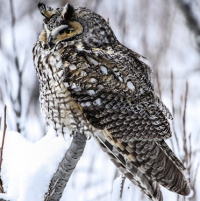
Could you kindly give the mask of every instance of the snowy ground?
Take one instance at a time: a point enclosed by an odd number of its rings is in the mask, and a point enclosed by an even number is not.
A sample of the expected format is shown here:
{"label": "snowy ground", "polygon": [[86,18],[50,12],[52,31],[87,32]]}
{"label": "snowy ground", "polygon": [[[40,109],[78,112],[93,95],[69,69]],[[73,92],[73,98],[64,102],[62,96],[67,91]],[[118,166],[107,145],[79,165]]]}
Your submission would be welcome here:
{"label": "snowy ground", "polygon": [[[53,129],[50,129],[46,136],[44,137],[36,143],[32,143],[28,141],[19,133],[11,131],[6,133],[4,149],[3,156],[3,162],[1,175],[3,182],[3,186],[9,200],[16,201],[43,201],[45,192],[47,192],[48,187],[52,176],[56,170],[59,163],[64,155],[70,144],[71,140],[66,141],[61,137],[57,137]],[[0,196],[2,199],[4,194]],[[0,134],[2,137],[2,131]]]}

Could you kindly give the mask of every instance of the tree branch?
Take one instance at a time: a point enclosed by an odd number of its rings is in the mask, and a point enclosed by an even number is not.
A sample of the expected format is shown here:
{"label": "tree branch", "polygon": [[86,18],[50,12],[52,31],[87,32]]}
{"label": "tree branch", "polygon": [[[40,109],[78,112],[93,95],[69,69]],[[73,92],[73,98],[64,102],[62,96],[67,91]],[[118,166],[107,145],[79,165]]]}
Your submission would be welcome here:
{"label": "tree branch", "polygon": [[[2,144],[0,150],[0,174],[1,172],[1,167],[3,159],[2,157],[3,155],[3,150],[5,138],[6,131],[7,127],[6,118],[6,111],[7,107],[5,104],[4,109],[4,124],[3,133]],[[0,193],[4,193],[3,184],[1,179],[1,175],[0,177]],[[0,198],[0,201],[7,201],[9,200],[5,200],[1,198]],[[1,129],[1,125],[0,127]]]}
{"label": "tree branch", "polygon": [[11,18],[12,42],[13,53],[14,59],[14,63],[13,67],[15,67],[17,75],[18,81],[18,89],[16,98],[12,95],[14,94],[10,94],[10,98],[12,102],[14,113],[15,111],[16,119],[17,119],[16,124],[17,130],[20,134],[21,132],[21,128],[20,119],[22,115],[22,82],[23,70],[20,69],[19,57],[18,57],[16,45],[16,36],[15,31],[16,19],[14,9],[13,0],[10,0],[10,8]]}
{"label": "tree branch", "polygon": [[[4,126],[3,131],[2,144],[0,150],[0,172],[1,174],[1,169],[3,158],[3,152],[5,137],[7,127],[6,118],[6,110],[7,108],[5,104],[4,111]],[[3,185],[2,180],[0,175],[0,193],[4,193]]]}
{"label": "tree branch", "polygon": [[58,201],[61,197],[65,187],[66,186],[69,179],[79,160],[83,153],[85,147],[86,141],[87,140],[84,134],[85,133],[76,132],[73,137],[73,140],[71,144],[64,157],[60,163],[56,172],[53,176],[53,177],[50,183],[48,191],[45,195],[45,201]]}
{"label": "tree branch", "polygon": [[196,14],[196,13],[200,11],[195,11],[195,9],[197,9],[195,5],[194,1],[178,0],[176,0],[177,4],[182,11],[186,19],[188,27],[193,31],[196,36],[197,40],[197,44],[198,44],[200,50],[200,18],[199,20]]}

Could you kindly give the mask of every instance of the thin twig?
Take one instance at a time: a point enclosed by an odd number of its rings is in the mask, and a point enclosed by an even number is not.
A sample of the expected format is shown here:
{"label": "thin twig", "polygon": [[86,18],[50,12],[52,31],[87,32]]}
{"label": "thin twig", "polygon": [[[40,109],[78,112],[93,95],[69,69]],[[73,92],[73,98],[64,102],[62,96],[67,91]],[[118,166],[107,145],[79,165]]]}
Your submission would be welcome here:
{"label": "thin twig", "polygon": [[18,91],[16,99],[15,97],[14,99],[12,94],[10,94],[10,98],[12,102],[13,108],[14,111],[17,119],[16,125],[17,129],[18,132],[21,133],[21,127],[19,119],[21,118],[22,112],[22,81],[23,71],[20,69],[19,58],[17,54],[16,44],[15,29],[16,20],[14,10],[13,0],[10,0],[10,6],[11,20],[12,38],[12,46],[14,53],[14,66],[16,69],[17,74],[18,78]]}
{"label": "thin twig", "polygon": [[[192,152],[193,154],[192,149],[191,134],[190,132],[188,139],[189,139],[188,155],[188,172],[192,172]],[[190,175],[189,181],[191,184],[191,177]]]}
{"label": "thin twig", "polygon": [[3,150],[5,138],[6,131],[7,127],[6,120],[6,111],[7,107],[5,104],[4,109],[4,126],[3,133],[2,144],[0,150],[0,171],[1,173],[1,168],[3,157]]}
{"label": "thin twig", "polygon": [[[172,108],[172,113],[174,117],[175,117],[176,114],[174,99],[174,78],[173,71],[171,71],[171,94]],[[174,119],[172,122],[172,126],[173,132],[175,139],[178,150],[180,153],[180,146],[179,146],[177,134],[175,128],[175,118]],[[173,146],[173,141],[172,144]]]}
{"label": "thin twig", "polygon": [[126,177],[125,176],[124,174],[122,177],[120,189],[120,200],[122,198],[124,186]]}
{"label": "thin twig", "polygon": [[[2,144],[0,150],[0,172],[1,174],[1,169],[3,158],[3,151],[5,139],[6,129],[7,129],[6,118],[6,111],[7,107],[5,104],[4,109],[4,127],[3,131]],[[3,183],[0,175],[0,193],[4,193],[3,184]]]}
{"label": "thin twig", "polygon": [[188,152],[187,143],[186,128],[186,110],[187,106],[188,92],[188,82],[186,82],[186,88],[184,102],[183,118],[183,147],[185,155],[185,161],[188,166],[188,159],[189,161],[188,156]]}

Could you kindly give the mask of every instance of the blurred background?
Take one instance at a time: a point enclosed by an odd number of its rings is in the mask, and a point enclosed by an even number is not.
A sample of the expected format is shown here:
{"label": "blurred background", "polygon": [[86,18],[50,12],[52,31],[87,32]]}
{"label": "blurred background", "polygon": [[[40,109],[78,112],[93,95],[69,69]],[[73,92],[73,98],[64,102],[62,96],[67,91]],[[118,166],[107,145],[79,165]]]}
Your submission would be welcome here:
{"label": "blurred background", "polygon": [[[122,44],[146,57],[150,63],[153,71],[152,78],[157,93],[172,113],[175,120],[171,122],[173,133],[173,139],[166,141],[187,168],[186,174],[194,192],[187,199],[163,189],[164,200],[191,201],[196,201],[200,200],[200,172],[199,168],[200,156],[200,61],[200,0],[170,0],[166,1],[158,0],[151,1],[141,0],[74,0],[63,1],[43,0],[43,3],[47,4],[55,8],[63,6],[68,2],[75,6],[84,6],[99,14],[106,19],[109,18],[109,23],[118,39]],[[14,130],[19,132],[30,141],[35,142],[45,135],[46,131],[46,127],[44,119],[40,112],[40,108],[38,99],[39,95],[39,87],[32,59],[32,49],[42,29],[43,18],[37,7],[38,1],[24,0],[0,0],[0,100],[0,117],[3,116],[4,103],[8,106],[7,113],[7,118],[8,130]],[[100,149],[97,143],[92,139],[87,142],[85,151],[72,176],[63,196],[62,200],[73,201],[107,201],[111,200],[113,182],[119,173],[106,155]],[[133,190],[132,196],[132,200],[139,201],[148,199],[134,186],[130,186]]]}

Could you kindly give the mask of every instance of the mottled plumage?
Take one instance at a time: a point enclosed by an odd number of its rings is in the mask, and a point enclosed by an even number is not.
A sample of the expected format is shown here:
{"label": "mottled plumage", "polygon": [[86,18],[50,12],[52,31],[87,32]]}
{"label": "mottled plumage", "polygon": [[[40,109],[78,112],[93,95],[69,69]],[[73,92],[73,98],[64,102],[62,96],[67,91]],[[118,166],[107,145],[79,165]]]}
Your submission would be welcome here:
{"label": "mottled plumage", "polygon": [[57,132],[64,135],[78,130],[82,132],[87,136],[91,135],[95,137],[103,149],[110,155],[111,159],[119,169],[128,178],[137,185],[153,200],[162,200],[162,195],[159,189],[159,184],[174,192],[184,195],[188,195],[190,190],[187,182],[182,172],[184,168],[181,162],[177,159],[164,140],[170,137],[171,133],[168,118],[173,118],[166,107],[159,99],[155,93],[151,80],[151,68],[141,60],[143,57],[119,43],[108,23],[99,15],[83,7],[73,7],[68,4],[64,8],[53,9],[43,4],[39,4],[40,12],[45,16],[44,23],[44,28],[37,41],[33,49],[33,54],[34,62],[40,85],[40,98],[41,108],[45,116],[47,123],[53,125]]}

